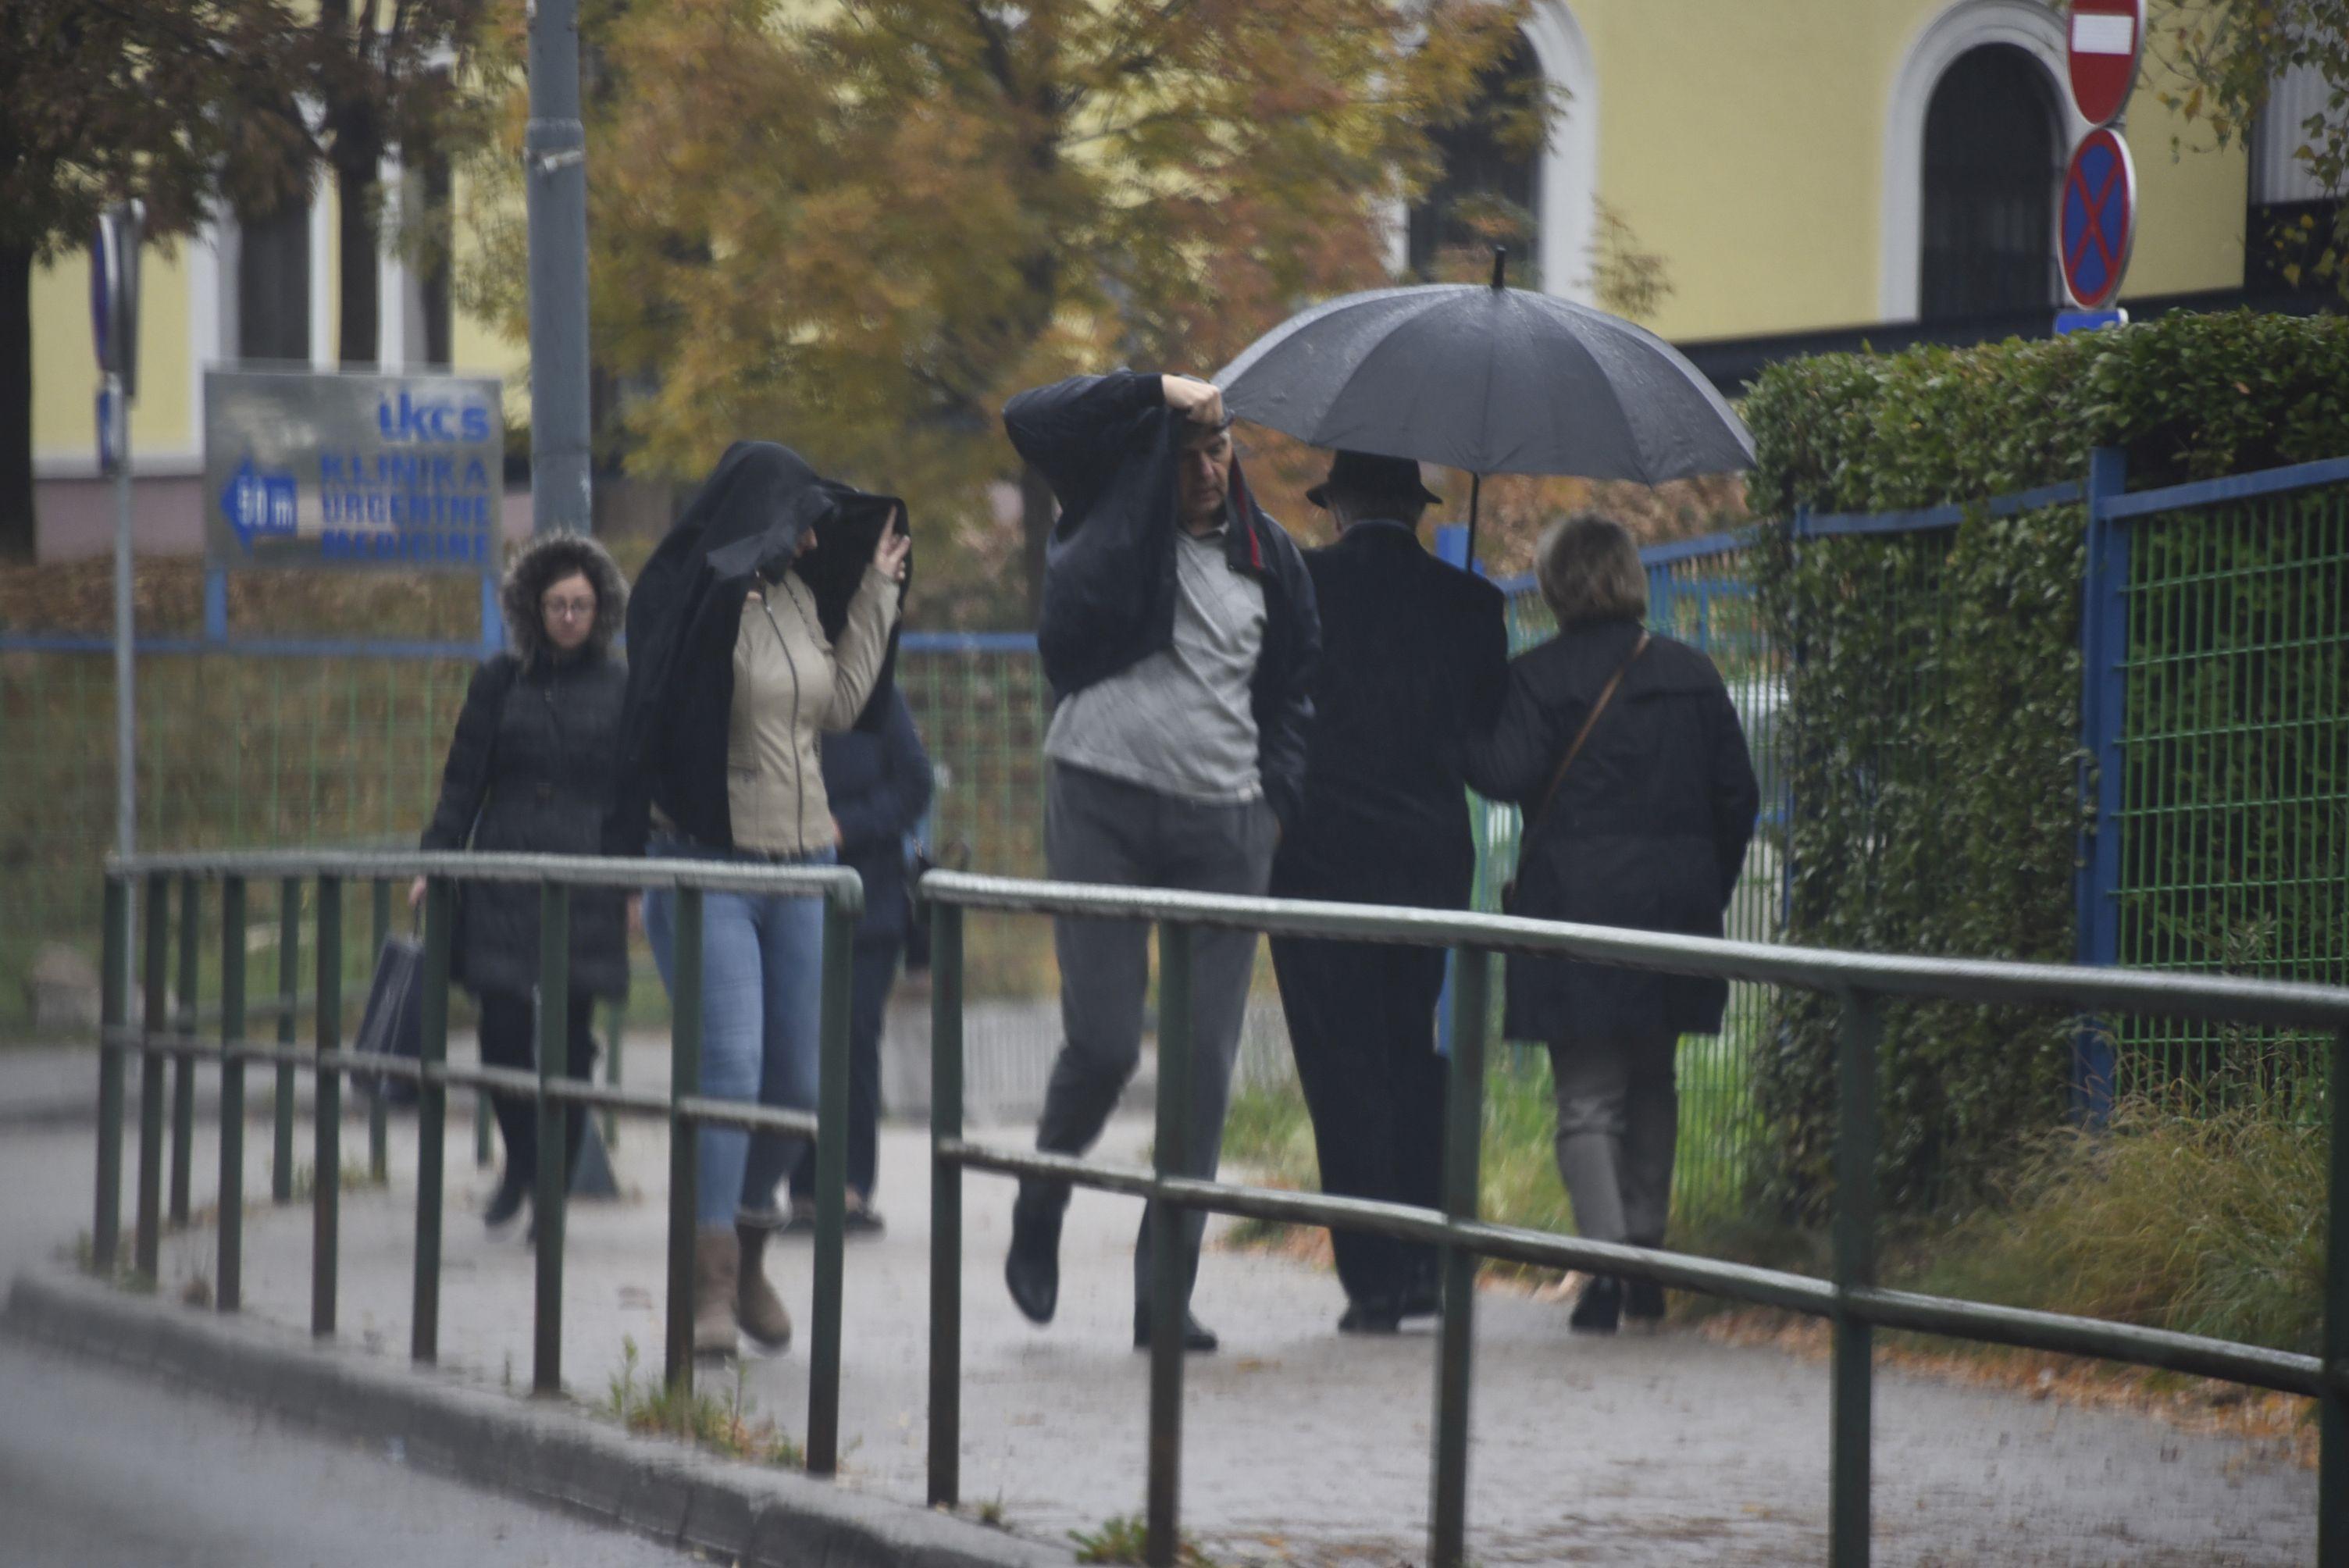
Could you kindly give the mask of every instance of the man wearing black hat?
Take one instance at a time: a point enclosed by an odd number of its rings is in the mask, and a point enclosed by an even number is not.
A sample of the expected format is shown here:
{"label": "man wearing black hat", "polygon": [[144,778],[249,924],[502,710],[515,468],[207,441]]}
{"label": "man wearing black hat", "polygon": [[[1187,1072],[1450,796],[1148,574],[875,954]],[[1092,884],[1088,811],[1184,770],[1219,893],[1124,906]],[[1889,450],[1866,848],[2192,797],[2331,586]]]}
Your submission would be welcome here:
{"label": "man wearing black hat", "polygon": [[[1276,855],[1270,890],[1280,896],[1458,909],[1469,904],[1475,861],[1461,761],[1465,739],[1490,727],[1507,682],[1504,596],[1490,583],[1433,559],[1415,531],[1432,495],[1413,461],[1340,450],[1326,480],[1307,497],[1330,512],[1341,533],[1337,543],[1304,553],[1321,617],[1322,641],[1301,808]],[[1313,1124],[1325,1192],[1438,1208],[1445,1068],[1435,1052],[1434,1016],[1445,967],[1442,950],[1275,936],[1270,944],[1292,1047]],[[1341,1333],[1392,1333],[1403,1317],[1436,1311],[1434,1252],[1432,1246],[1339,1229],[1331,1233],[1338,1271],[1348,1297]]]}

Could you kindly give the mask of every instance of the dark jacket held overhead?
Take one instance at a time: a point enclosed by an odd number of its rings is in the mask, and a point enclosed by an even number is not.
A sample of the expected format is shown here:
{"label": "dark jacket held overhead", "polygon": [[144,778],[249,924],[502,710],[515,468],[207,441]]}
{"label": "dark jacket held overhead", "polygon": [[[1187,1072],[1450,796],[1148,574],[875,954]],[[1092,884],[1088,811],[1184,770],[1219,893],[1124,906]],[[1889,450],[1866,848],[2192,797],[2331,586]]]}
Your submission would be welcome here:
{"label": "dark jacket held overhead", "polygon": [[1301,812],[1284,838],[1272,875],[1275,893],[1436,907],[1466,907],[1475,860],[1463,774],[1466,741],[1491,727],[1508,677],[1504,596],[1491,583],[1436,560],[1401,523],[1373,521],[1355,524],[1336,543],[1304,553],[1321,619],[1322,641]]}
{"label": "dark jacket held overhead", "polygon": [[[601,852],[604,826],[614,798],[626,670],[611,651],[627,593],[619,573],[601,548],[582,536],[553,535],[536,541],[517,558],[503,582],[502,606],[514,651],[499,654],[476,669],[457,721],[436,810],[420,841],[424,850],[595,855]],[[539,977],[539,891],[528,884],[478,882],[461,886],[451,957],[456,977],[476,991],[529,995]],[[624,894],[580,888],[571,893],[572,987],[606,996],[625,995],[628,980]],[[566,655],[546,640],[539,603],[548,584],[584,573],[596,590],[597,612],[586,644]]]}
{"label": "dark jacket held overhead", "polygon": [[[718,851],[735,848],[728,787],[730,716],[735,687],[734,655],[747,596],[753,587],[787,571],[797,573],[813,594],[823,635],[836,643],[884,529],[904,526],[903,502],[822,478],[798,455],[772,442],[734,443],[641,572],[627,614],[629,678],[622,728],[620,787],[604,837],[606,853],[641,855],[655,807],[694,843]],[[897,634],[892,627],[888,653],[856,727],[877,727],[892,688]],[[799,539],[812,527],[818,542],[806,556],[795,554]]]}
{"label": "dark jacket held overhead", "polygon": [[[1050,481],[1062,511],[1048,542],[1038,640],[1040,660],[1056,698],[1065,698],[1174,645],[1176,599],[1177,472],[1185,417],[1165,405],[1159,376],[1123,372],[1073,378],[1021,393],[1006,405],[1004,418],[1013,446]],[[1306,729],[1312,715],[1311,683],[1320,636],[1312,585],[1294,542],[1253,500],[1235,459],[1225,545],[1229,565],[1260,581],[1267,599],[1264,642],[1250,688],[1265,798],[1283,824],[1295,824],[1303,787]]]}
{"label": "dark jacket held overhead", "polygon": [[[1517,804],[1531,827],[1519,853],[1516,913],[1532,917],[1719,938],[1754,829],[1760,796],[1739,720],[1718,670],[1702,652],[1659,636],[1629,669],[1545,813],[1541,804],[1557,766],[1609,679],[1630,655],[1641,629],[1631,620],[1578,623],[1515,660],[1501,715],[1490,737],[1469,747],[1468,780],[1485,795]],[[1512,955],[1507,964],[1506,1031],[1512,1038],[1549,1041],[1566,1037],[1640,1040],[1718,1031],[1727,995],[1724,981]]]}

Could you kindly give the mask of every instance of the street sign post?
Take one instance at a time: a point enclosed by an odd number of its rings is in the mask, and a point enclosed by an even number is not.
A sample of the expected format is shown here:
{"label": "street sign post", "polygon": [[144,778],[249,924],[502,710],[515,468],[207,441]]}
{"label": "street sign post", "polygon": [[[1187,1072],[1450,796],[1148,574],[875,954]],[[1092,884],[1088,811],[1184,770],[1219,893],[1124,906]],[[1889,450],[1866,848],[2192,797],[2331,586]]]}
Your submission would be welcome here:
{"label": "street sign post", "polygon": [[2109,125],[2122,113],[2133,88],[2144,46],[2147,0],[2073,0],[2067,43],[2067,74],[2074,100],[2083,119],[2097,128]]}
{"label": "street sign post", "polygon": [[2061,260],[2064,284],[2073,301],[2083,309],[2100,310],[2116,298],[2135,240],[2137,191],[2134,170],[2126,144],[2112,129],[2101,127],[2088,133],[2073,151],[2063,186],[2060,231]]}
{"label": "street sign post", "polygon": [[99,401],[101,468],[115,477],[117,509],[115,577],[115,653],[117,728],[117,849],[123,857],[135,853],[136,806],[132,499],[129,407],[137,387],[139,264],[143,238],[144,203],[133,200],[107,208],[97,227],[91,247],[91,294],[93,336],[104,387]]}

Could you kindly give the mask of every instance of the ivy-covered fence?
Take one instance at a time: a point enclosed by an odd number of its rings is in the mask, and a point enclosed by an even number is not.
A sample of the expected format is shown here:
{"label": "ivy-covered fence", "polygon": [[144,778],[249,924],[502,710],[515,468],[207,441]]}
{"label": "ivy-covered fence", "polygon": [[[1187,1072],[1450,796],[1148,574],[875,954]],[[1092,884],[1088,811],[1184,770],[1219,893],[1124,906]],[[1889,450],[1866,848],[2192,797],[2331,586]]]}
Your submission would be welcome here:
{"label": "ivy-covered fence", "polygon": [[[2349,981],[2349,589],[2342,561],[2349,445],[2349,322],[2237,315],[2187,317],[2059,340],[1795,361],[1765,373],[1745,405],[1760,454],[1751,500],[1765,517],[1752,558],[1764,623],[1790,660],[1786,941],[1883,951],[2171,966]],[[2023,1136],[2108,1093],[2298,1085],[2292,1041],[2211,1040],[2179,1031],[2106,1037],[2093,1021],[1940,1006],[1889,1008],[1882,1066],[1884,1192],[1911,1211],[1971,1196]],[[1800,1212],[1825,1191],[1833,1104],[1831,1016],[1791,997],[1776,1007],[1754,1065],[1770,1195]],[[2282,480],[2253,475],[2308,464]]]}

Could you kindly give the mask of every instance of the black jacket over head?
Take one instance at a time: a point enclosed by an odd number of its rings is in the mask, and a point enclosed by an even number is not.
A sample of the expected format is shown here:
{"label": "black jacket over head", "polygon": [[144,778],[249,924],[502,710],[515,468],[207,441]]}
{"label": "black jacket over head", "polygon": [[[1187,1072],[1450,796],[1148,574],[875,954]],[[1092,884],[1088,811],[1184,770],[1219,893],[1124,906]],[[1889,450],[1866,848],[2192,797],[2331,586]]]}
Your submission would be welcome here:
{"label": "black jacket over head", "polygon": [[[475,672],[455,727],[436,810],[420,841],[425,850],[598,854],[616,782],[619,729],[627,674],[610,649],[626,607],[626,584],[603,547],[584,535],[556,534],[537,539],[517,556],[502,582],[502,603],[512,649],[487,661]],[[475,991],[529,995],[539,975],[539,892],[520,883],[469,883],[460,888],[451,965],[458,978]],[[625,996],[628,984],[624,894],[580,888],[571,897],[573,987],[605,996]],[[595,589],[598,607],[586,644],[566,655],[545,638],[540,602],[549,585],[573,574],[585,575]]]}
{"label": "black jacket over head", "polygon": [[842,863],[857,872],[864,883],[864,909],[855,931],[858,942],[902,941],[907,927],[905,840],[928,809],[934,788],[932,763],[922,744],[902,691],[891,691],[877,727],[826,736],[820,759],[827,799],[841,832],[839,853]]}
{"label": "black jacket over head", "polygon": [[1272,872],[1275,894],[1432,907],[1466,907],[1473,885],[1475,859],[1464,778],[1464,747],[1491,727],[1506,686],[1508,659],[1504,597],[1490,583],[1438,561],[1399,522],[1371,521],[1353,525],[1334,545],[1304,552],[1316,592],[1322,637],[1301,814],[1285,835]]}
{"label": "black jacket over head", "polygon": [[[754,583],[796,571],[812,592],[824,635],[836,640],[885,528],[905,528],[904,503],[820,477],[798,454],[772,442],[733,443],[641,572],[627,614],[629,676],[621,743],[621,787],[605,834],[606,852],[633,856],[645,851],[653,805],[698,845],[720,851],[733,847],[726,770],[736,643],[746,594]],[[867,730],[881,724],[893,686],[897,633],[894,628],[882,672],[856,727]],[[806,556],[795,555],[799,541],[812,527],[818,542]]]}
{"label": "black jacket over head", "polygon": [[[1012,444],[1050,482],[1062,510],[1048,542],[1038,640],[1043,671],[1061,700],[1173,645],[1176,598],[1177,473],[1185,418],[1165,405],[1159,376],[1122,372],[1074,378],[1020,393],[1006,406],[1004,418]],[[1232,468],[1226,552],[1230,565],[1260,580],[1268,602],[1265,640],[1252,683],[1252,707],[1259,736],[1259,770],[1268,802],[1284,824],[1294,824],[1304,784],[1306,728],[1312,716],[1311,681],[1320,639],[1313,588],[1297,547],[1276,522],[1254,504],[1236,459]]]}
{"label": "black jacket over head", "polygon": [[[1542,804],[1557,769],[1606,685],[1633,650],[1641,627],[1627,619],[1577,623],[1514,661],[1501,715],[1490,738],[1469,748],[1468,780],[1484,794],[1517,804],[1531,825],[1519,854],[1515,913],[1532,917],[1719,938],[1754,826],[1760,794],[1740,722],[1717,668],[1702,652],[1659,636],[1630,667],[1545,812]],[[1726,998],[1725,981],[1512,955],[1506,966],[1506,1033],[1516,1039],[1604,1038],[1639,1041],[1719,1030]]]}

